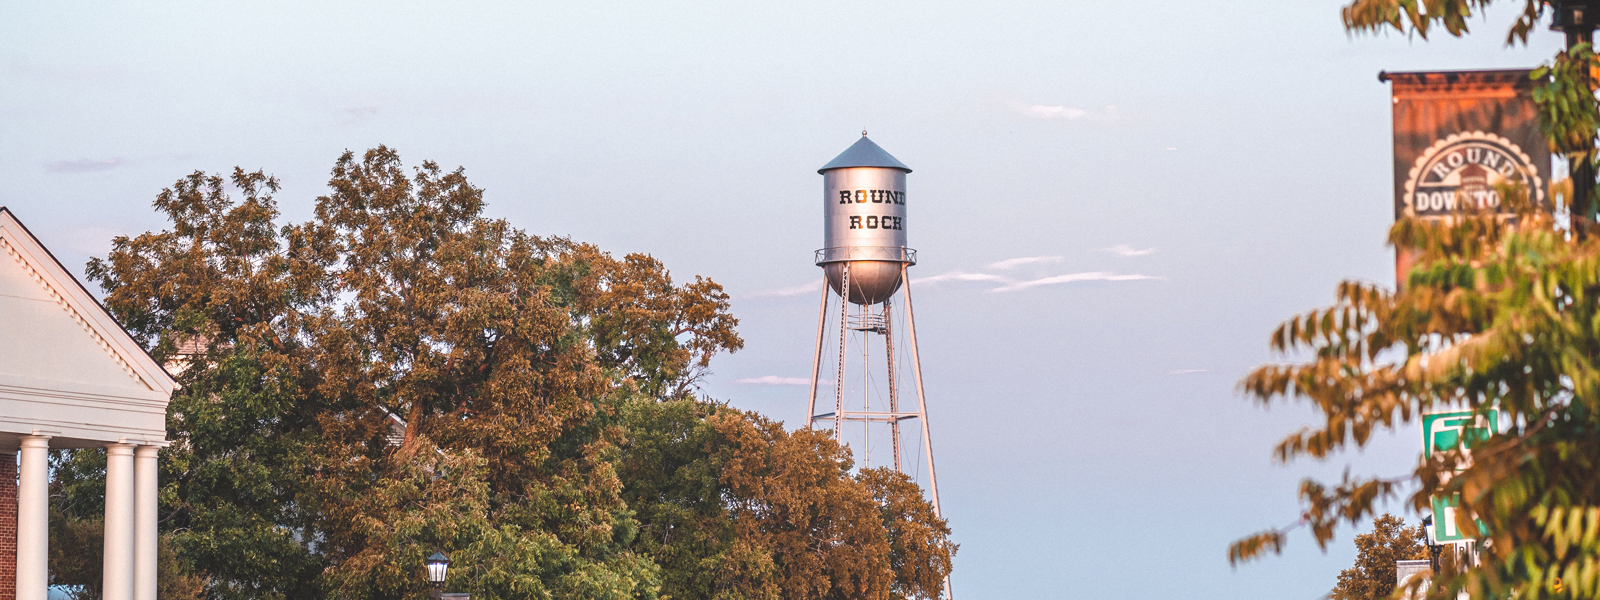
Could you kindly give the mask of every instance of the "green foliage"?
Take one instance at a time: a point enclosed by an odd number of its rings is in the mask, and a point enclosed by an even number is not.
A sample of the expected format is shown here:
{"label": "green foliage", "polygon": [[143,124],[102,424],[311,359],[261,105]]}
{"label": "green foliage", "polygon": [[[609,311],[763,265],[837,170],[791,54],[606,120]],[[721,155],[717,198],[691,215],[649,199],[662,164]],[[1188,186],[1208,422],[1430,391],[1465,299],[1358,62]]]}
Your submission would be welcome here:
{"label": "green foliage", "polygon": [[330,597],[358,599],[421,597],[428,586],[418,572],[424,558],[436,548],[447,549],[457,568],[452,568],[447,587],[475,591],[475,596],[494,598],[653,598],[658,568],[646,558],[627,552],[608,552],[598,562],[552,532],[526,525],[539,520],[524,504],[497,505],[487,482],[487,462],[468,451],[458,454],[438,452],[421,455],[366,489],[329,491],[344,496],[330,503],[338,512],[330,516],[348,528],[344,533],[360,538],[362,545],[341,547],[350,551],[322,577]]}
{"label": "green foliage", "polygon": [[949,532],[916,485],[902,474],[883,469],[866,469],[852,475],[849,453],[824,433],[807,429],[791,432],[759,416],[688,400],[664,402],[632,401],[622,411],[631,433],[622,464],[627,502],[637,510],[641,526],[638,546],[656,557],[664,567],[663,597],[716,599],[936,598],[940,593],[956,547],[947,540]]}
{"label": "green foliage", "polygon": [[[1499,411],[1505,428],[1471,450],[1436,453],[1406,474],[1388,478],[1346,476],[1335,485],[1303,481],[1299,494],[1307,506],[1303,521],[1324,548],[1339,524],[1355,524],[1374,513],[1376,504],[1410,490],[1409,505],[1425,511],[1432,496],[1459,496],[1455,526],[1479,540],[1481,564],[1470,567],[1447,562],[1428,593],[1431,598],[1451,598],[1461,591],[1482,598],[1579,598],[1600,595],[1600,544],[1593,544],[1593,507],[1600,506],[1600,379],[1600,249],[1591,224],[1579,219],[1572,240],[1528,200],[1527,190],[1500,189],[1511,215],[1472,212],[1471,207],[1441,220],[1400,219],[1390,231],[1390,245],[1422,252],[1399,292],[1357,281],[1340,284],[1334,305],[1285,322],[1271,337],[1273,350],[1296,362],[1260,366],[1240,383],[1241,390],[1264,405],[1296,399],[1310,402],[1321,415],[1319,422],[1287,437],[1275,449],[1280,462],[1304,456],[1323,460],[1349,447],[1362,448],[1375,432],[1402,428],[1425,412],[1443,410]],[[1596,58],[1587,44],[1574,47],[1534,73],[1543,129],[1555,151],[1588,160],[1599,121],[1592,84]],[[1431,23],[1442,23],[1453,36],[1466,33],[1465,17],[1489,4],[1488,0],[1434,0],[1421,9],[1415,0],[1357,0],[1344,10],[1345,26],[1353,31],[1374,31],[1387,27],[1425,36]],[[1229,561],[1247,560],[1282,549],[1286,530],[1269,530],[1233,543]],[[1527,0],[1506,41],[1523,40],[1544,15],[1545,3]]]}
{"label": "green foliage", "polygon": [[[214,599],[405,598],[423,595],[422,558],[438,548],[455,559],[446,590],[470,591],[476,598],[874,598],[934,597],[949,567],[948,529],[904,477],[870,472],[852,476],[845,451],[816,432],[785,433],[779,425],[694,400],[694,387],[715,354],[742,347],[724,291],[708,279],[677,285],[661,262],[643,254],[617,259],[590,245],[531,235],[483,215],[483,194],[458,170],[446,172],[430,161],[409,170],[388,147],[340,157],[311,221],[279,227],[274,178],[236,170],[229,179],[197,172],[159,194],[155,206],[173,222],[170,230],[115,240],[110,256],[91,262],[88,273],[106,289],[106,307],[180,379],[167,424],[174,444],[162,452],[161,517],[180,567]],[[56,503],[65,524],[90,522],[102,509],[103,453],[79,450],[58,457]],[[775,523],[768,508],[790,504],[795,515]],[[728,464],[767,474],[733,479]],[[817,523],[813,529],[789,530],[802,514]]]}
{"label": "green foliage", "polygon": [[[307,442],[317,434],[314,417],[321,407],[301,392],[310,352],[300,334],[302,313],[324,300],[317,282],[285,250],[275,224],[277,181],[261,172],[249,173],[236,169],[230,178],[194,173],[160,193],[154,205],[173,222],[172,230],[115,239],[110,257],[90,261],[87,271],[107,292],[105,303],[127,330],[175,369],[181,386],[169,405],[169,437],[175,444],[161,452],[161,520],[186,568],[206,575],[209,596],[220,599],[316,597],[312,582],[326,564],[307,544],[314,531],[306,510]],[[56,473],[65,486],[98,485],[103,473],[103,453],[79,451],[67,463],[82,467]],[[63,502],[96,501],[95,493],[67,493]],[[242,196],[237,201],[227,193],[229,183]]]}
{"label": "green foliage", "polygon": [[[52,510],[50,528],[50,585],[63,587],[71,600],[97,600],[102,597],[103,573],[103,519],[81,518]],[[199,600],[204,597],[205,581],[185,568],[179,561],[172,544],[172,534],[163,534],[158,541],[157,570],[157,597],[161,600]]]}
{"label": "green foliage", "polygon": [[1340,573],[1336,584],[1329,596],[1331,600],[1380,600],[1386,598],[1397,586],[1396,560],[1429,559],[1425,533],[1421,525],[1407,529],[1402,518],[1385,513],[1374,520],[1372,532],[1355,536],[1355,543],[1358,552],[1354,565]]}
{"label": "green foliage", "polygon": [[[1455,526],[1480,538],[1482,566],[1442,574],[1432,593],[1443,598],[1463,589],[1478,597],[1519,598],[1579,597],[1600,585],[1600,572],[1583,569],[1598,557],[1580,534],[1587,525],[1567,516],[1600,505],[1600,394],[1600,304],[1600,242],[1569,242],[1546,214],[1529,208],[1524,192],[1513,223],[1496,214],[1462,213],[1445,222],[1402,219],[1391,232],[1391,244],[1422,250],[1422,258],[1399,293],[1355,281],[1340,285],[1337,304],[1286,323],[1273,335],[1273,349],[1308,357],[1302,363],[1260,366],[1241,383],[1242,390],[1265,405],[1293,398],[1308,400],[1324,417],[1317,425],[1291,435],[1277,446],[1281,461],[1304,455],[1323,459],[1346,447],[1363,447],[1375,431],[1401,428],[1426,410],[1501,410],[1506,428],[1472,450],[1470,463],[1460,452],[1437,453],[1407,475],[1387,479],[1350,477],[1331,487],[1309,481],[1301,486],[1309,524],[1318,543],[1326,545],[1338,523],[1353,523],[1373,513],[1377,502],[1396,497],[1402,485],[1414,486],[1409,505],[1423,511],[1431,496],[1459,494],[1462,502]],[[1269,531],[1235,545],[1229,556],[1245,560],[1261,553],[1266,539],[1281,543],[1283,531]],[[1558,576],[1567,584],[1559,594],[1549,584]],[[1481,532],[1473,516],[1488,526]]]}
{"label": "green foliage", "polygon": [[1600,110],[1597,106],[1592,75],[1600,66],[1590,44],[1584,43],[1557,54],[1554,63],[1534,70],[1530,76],[1540,83],[1533,92],[1533,98],[1539,108],[1541,127],[1552,150],[1577,160],[1590,159],[1596,131],[1600,129]]}
{"label": "green foliage", "polygon": [[730,315],[728,298],[715,283],[698,276],[693,283],[675,288],[662,263],[648,255],[628,254],[621,263],[592,257],[593,248],[579,247],[575,259],[586,267],[585,276],[577,282],[585,291],[579,295],[581,313],[585,319],[601,364],[635,380],[643,393],[656,397],[685,398],[707,371],[711,357],[722,351],[738,351],[744,343],[733,331],[738,321]]}

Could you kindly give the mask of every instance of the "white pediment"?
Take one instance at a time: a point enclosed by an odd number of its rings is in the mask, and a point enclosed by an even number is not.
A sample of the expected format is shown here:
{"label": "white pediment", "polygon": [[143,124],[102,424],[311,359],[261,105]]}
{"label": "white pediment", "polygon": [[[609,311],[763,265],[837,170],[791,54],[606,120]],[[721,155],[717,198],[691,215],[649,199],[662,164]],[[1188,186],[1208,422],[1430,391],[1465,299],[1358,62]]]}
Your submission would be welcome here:
{"label": "white pediment", "polygon": [[176,384],[112,318],[83,287],[7,209],[0,207],[0,433],[23,434],[36,432],[88,441],[116,441],[120,439],[164,440],[166,404]]}

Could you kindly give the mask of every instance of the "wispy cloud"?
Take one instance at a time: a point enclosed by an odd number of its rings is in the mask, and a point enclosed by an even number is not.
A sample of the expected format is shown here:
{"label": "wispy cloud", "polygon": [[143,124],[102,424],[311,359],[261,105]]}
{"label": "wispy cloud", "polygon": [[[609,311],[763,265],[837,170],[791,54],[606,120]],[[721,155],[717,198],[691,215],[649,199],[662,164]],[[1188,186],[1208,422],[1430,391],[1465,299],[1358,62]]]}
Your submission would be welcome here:
{"label": "wispy cloud", "polygon": [[127,163],[126,159],[119,157],[104,159],[87,159],[65,160],[51,162],[44,165],[45,171],[60,173],[79,173],[103,171],[119,167]]}
{"label": "wispy cloud", "polygon": [[811,283],[768,290],[759,291],[741,295],[741,297],[748,298],[779,297],[787,297],[819,292],[822,283],[820,279]]}
{"label": "wispy cloud", "polygon": [[1080,118],[1088,114],[1086,110],[1073,107],[1037,104],[1024,104],[1017,107],[1024,114],[1030,117],[1040,119],[1065,119],[1069,120]]}
{"label": "wispy cloud", "polygon": [[761,377],[736,379],[733,383],[753,385],[782,386],[809,386],[811,382],[808,378],[786,377],[782,377],[774,375],[759,376]]}
{"label": "wispy cloud", "polygon": [[[911,279],[912,283],[920,286],[967,282],[985,284],[979,287],[992,292],[1013,292],[1048,286],[1085,282],[1124,282],[1162,279],[1162,277],[1140,274],[1127,274],[1105,271],[1083,272],[1025,280],[994,273],[957,271],[950,271],[942,274]],[[741,298],[783,297],[817,293],[822,287],[822,281],[815,281],[807,284],[743,294]],[[1041,255],[1006,259],[990,263],[986,270],[1004,271],[1026,265],[1056,263],[1065,259],[1061,256]],[[1155,248],[1140,250],[1124,245],[1103,250],[1112,251],[1125,256],[1140,256],[1153,253]],[[785,385],[771,381],[772,377],[755,379],[739,380],[740,383],[761,383],[771,385]]]}
{"label": "wispy cloud", "polygon": [[1029,264],[1034,264],[1058,262],[1064,259],[1062,256],[1032,256],[1014,258],[998,261],[990,264],[988,268],[1000,270],[1005,270]]}
{"label": "wispy cloud", "polygon": [[1177,370],[1169,371],[1169,375],[1177,375],[1197,373],[1202,373],[1209,372],[1209,369],[1181,369]]}
{"label": "wispy cloud", "polygon": [[342,120],[344,124],[355,124],[363,122],[379,113],[379,107],[375,106],[345,108],[342,112]]}
{"label": "wispy cloud", "polygon": [[1098,110],[1062,105],[1039,104],[1022,102],[1015,102],[1011,104],[1013,110],[1028,118],[1043,120],[1080,120],[1100,122],[1117,122],[1122,119],[1116,105],[1107,105],[1102,109]]}
{"label": "wispy cloud", "polygon": [[913,279],[912,282],[918,284],[929,284],[953,281],[1007,282],[1012,281],[1004,277],[997,275],[981,273],[969,273],[957,271],[928,277]]}
{"label": "wispy cloud", "polygon": [[1156,252],[1156,248],[1137,249],[1132,246],[1125,244],[1118,245],[1101,249],[1102,251],[1111,253],[1126,257],[1133,257],[1150,255]]}
{"label": "wispy cloud", "polygon": [[1048,277],[1015,283],[990,290],[994,292],[1007,292],[1018,291],[1042,286],[1095,281],[1117,282],[1128,281],[1153,280],[1160,278],[1137,274],[1119,274],[1108,272],[1086,272]]}

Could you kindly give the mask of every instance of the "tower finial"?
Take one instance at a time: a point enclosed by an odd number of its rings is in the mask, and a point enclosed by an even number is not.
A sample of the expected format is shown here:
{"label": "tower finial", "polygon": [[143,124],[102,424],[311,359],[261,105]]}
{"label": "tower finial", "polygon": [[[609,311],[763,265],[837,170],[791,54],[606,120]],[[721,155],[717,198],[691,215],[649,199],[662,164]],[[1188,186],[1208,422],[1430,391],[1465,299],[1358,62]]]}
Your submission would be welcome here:
{"label": "tower finial", "polygon": [[867,137],[868,132],[867,131],[866,129],[863,129],[862,133],[862,137]]}

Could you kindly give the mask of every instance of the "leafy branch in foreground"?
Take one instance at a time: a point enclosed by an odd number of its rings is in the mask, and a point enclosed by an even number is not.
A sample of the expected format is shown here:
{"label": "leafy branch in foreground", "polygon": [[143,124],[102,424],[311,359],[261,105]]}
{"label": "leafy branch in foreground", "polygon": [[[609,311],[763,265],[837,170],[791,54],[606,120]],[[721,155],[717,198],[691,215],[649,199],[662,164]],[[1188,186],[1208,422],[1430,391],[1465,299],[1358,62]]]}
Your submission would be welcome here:
{"label": "leafy branch in foreground", "polygon": [[1533,90],[1533,98],[1540,111],[1540,125],[1552,150],[1576,160],[1590,158],[1596,130],[1600,130],[1600,109],[1595,100],[1592,74],[1600,69],[1600,64],[1590,44],[1584,43],[1557,54],[1553,63],[1534,70],[1529,76],[1542,83]]}
{"label": "leafy branch in foreground", "polygon": [[[1461,506],[1455,526],[1481,539],[1483,564],[1441,574],[1430,594],[1443,599],[1463,590],[1482,597],[1515,598],[1579,597],[1586,590],[1600,590],[1600,543],[1571,532],[1585,528],[1559,518],[1600,504],[1600,297],[1600,242],[1567,240],[1547,213],[1529,204],[1525,190],[1500,188],[1515,216],[1466,209],[1444,221],[1401,219],[1390,232],[1391,245],[1419,249],[1423,256],[1398,293],[1359,281],[1340,284],[1334,305],[1283,323],[1271,338],[1275,352],[1309,357],[1303,362],[1260,366],[1240,383],[1241,390],[1265,406],[1291,400],[1309,400],[1322,416],[1318,424],[1289,436],[1276,447],[1280,462],[1303,456],[1322,459],[1348,447],[1362,448],[1376,431],[1395,430],[1430,410],[1500,411],[1507,426],[1473,449],[1470,463],[1458,452],[1437,453],[1400,479],[1349,477],[1331,488],[1310,480],[1301,485],[1307,521],[1319,546],[1327,544],[1339,524],[1353,525],[1374,514],[1377,503],[1397,496],[1402,484],[1414,486],[1410,506],[1421,511],[1432,496],[1460,494]],[[1234,543],[1229,558],[1237,562],[1282,549],[1283,532],[1269,531]],[[1556,576],[1566,584],[1559,593],[1550,584]]]}
{"label": "leafy branch in foreground", "polygon": [[[1460,497],[1455,526],[1479,541],[1482,562],[1475,566],[1449,564],[1436,578],[1427,596],[1444,600],[1464,591],[1475,597],[1528,599],[1594,597],[1600,589],[1600,439],[1600,247],[1588,218],[1573,218],[1572,235],[1557,229],[1548,207],[1534,206],[1527,191],[1503,186],[1495,191],[1505,201],[1505,213],[1470,208],[1442,219],[1401,218],[1390,231],[1389,244],[1422,254],[1398,292],[1360,281],[1339,284],[1334,305],[1285,322],[1271,337],[1273,351],[1302,361],[1258,367],[1240,383],[1241,391],[1265,405],[1300,399],[1312,403],[1322,422],[1286,437],[1275,449],[1278,461],[1306,456],[1322,460],[1350,447],[1361,448],[1379,431],[1393,431],[1432,410],[1499,411],[1503,428],[1473,448],[1470,461],[1459,451],[1435,453],[1398,478],[1350,477],[1332,486],[1309,480],[1301,484],[1304,518],[1319,546],[1325,547],[1340,524],[1354,525],[1374,514],[1376,505],[1410,489],[1410,507],[1421,511],[1435,495]],[[1599,117],[1593,86],[1598,63],[1589,44],[1577,44],[1532,74],[1543,131],[1553,150],[1575,160],[1590,160]],[[1342,11],[1349,32],[1397,31],[1426,37],[1435,25],[1458,37],[1467,33],[1467,17],[1487,9],[1494,0],[1355,0]],[[1282,550],[1287,530],[1268,530],[1233,543],[1228,556],[1235,563]],[[1546,15],[1547,1],[1525,0],[1505,42],[1523,42]]]}
{"label": "leafy branch in foreground", "polygon": [[[1467,20],[1476,12],[1483,12],[1493,4],[1494,0],[1356,0],[1342,10],[1341,14],[1345,29],[1354,32],[1375,33],[1391,29],[1398,32],[1417,35],[1426,40],[1433,27],[1442,26],[1450,35],[1460,37],[1469,32]],[[1528,34],[1541,22],[1546,6],[1543,0],[1522,0],[1522,10],[1508,31],[1506,44],[1527,43]]]}

